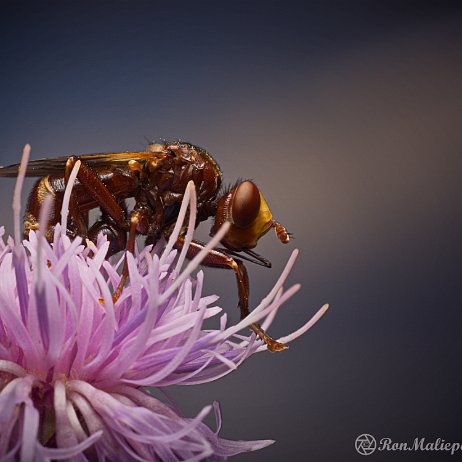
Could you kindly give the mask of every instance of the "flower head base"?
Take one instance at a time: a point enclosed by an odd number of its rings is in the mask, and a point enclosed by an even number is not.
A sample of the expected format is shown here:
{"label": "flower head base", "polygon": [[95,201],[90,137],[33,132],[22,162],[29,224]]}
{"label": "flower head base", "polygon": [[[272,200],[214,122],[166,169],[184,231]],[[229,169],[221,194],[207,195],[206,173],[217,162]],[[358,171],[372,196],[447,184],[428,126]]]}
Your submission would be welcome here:
{"label": "flower head base", "polygon": [[[204,255],[200,255],[183,269],[185,251],[178,256],[172,245],[179,232],[189,204],[189,226],[186,240],[191,241],[195,219],[195,193],[193,185],[188,185],[176,228],[164,249],[154,252],[150,246],[126,256],[129,270],[129,283],[116,303],[112,303],[112,292],[121,279],[116,266],[105,259],[110,243],[101,235],[97,242],[82,243],[81,237],[71,241],[66,235],[66,200],[63,209],[63,226],[56,225],[53,242],[49,244],[41,233],[32,232],[22,244],[16,239],[0,240],[0,460],[61,460],[75,457],[79,460],[161,460],[165,461],[214,459],[220,460],[243,451],[256,450],[271,444],[270,440],[243,442],[225,441],[201,422],[212,406],[207,406],[193,419],[182,418],[168,406],[146,392],[142,387],[202,383],[214,380],[229,373],[253,353],[266,348],[254,335],[239,335],[238,331],[262,319],[264,328],[268,327],[278,309],[299,287],[295,286],[284,292],[281,287],[297,254],[292,255],[286,268],[271,292],[247,318],[234,326],[227,327],[226,314],[214,304],[218,297],[202,295],[203,273],[191,276]],[[306,331],[327,309],[326,304],[311,321],[295,333],[280,340],[287,342]],[[221,314],[217,329],[204,329],[203,320]],[[207,245],[208,250],[219,242],[225,228]],[[45,203],[41,228],[45,230],[47,205]],[[219,423],[219,408],[214,405]]]}

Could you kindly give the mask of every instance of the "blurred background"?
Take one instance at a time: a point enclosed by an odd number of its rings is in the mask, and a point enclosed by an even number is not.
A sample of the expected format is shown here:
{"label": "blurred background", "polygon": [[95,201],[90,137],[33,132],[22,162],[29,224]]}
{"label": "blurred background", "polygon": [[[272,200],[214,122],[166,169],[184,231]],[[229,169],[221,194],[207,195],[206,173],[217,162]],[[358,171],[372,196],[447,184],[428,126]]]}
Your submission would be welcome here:
{"label": "blurred background", "polygon": [[[282,308],[270,332],[276,337],[297,329],[326,301],[332,307],[315,327],[283,353],[255,355],[236,372],[215,383],[171,390],[186,414],[192,416],[214,399],[221,402],[224,421],[222,437],[238,439],[274,438],[277,443],[261,451],[236,457],[236,461],[362,460],[355,450],[354,441],[361,432],[411,443],[415,437],[462,442],[462,417],[460,361],[461,341],[462,109],[462,8],[460,2],[362,1],[252,2],[131,2],[2,3],[0,36],[0,164],[18,163],[24,143],[32,143],[32,158],[74,154],[144,149],[145,137],[187,140],[209,150],[221,165],[226,182],[252,177],[261,189],[275,217],[296,236],[287,247],[279,243],[272,232],[263,238],[256,249],[274,263],[271,270],[249,264],[252,307],[271,289],[293,248],[300,248],[300,257],[287,283],[301,282],[303,289]],[[237,321],[235,280],[231,272],[206,269],[207,292],[219,292],[222,306]],[[449,460],[449,453],[374,453],[369,460]],[[0,180],[2,222],[12,234],[11,203],[13,180]],[[203,223],[198,236],[205,238],[211,225]]]}

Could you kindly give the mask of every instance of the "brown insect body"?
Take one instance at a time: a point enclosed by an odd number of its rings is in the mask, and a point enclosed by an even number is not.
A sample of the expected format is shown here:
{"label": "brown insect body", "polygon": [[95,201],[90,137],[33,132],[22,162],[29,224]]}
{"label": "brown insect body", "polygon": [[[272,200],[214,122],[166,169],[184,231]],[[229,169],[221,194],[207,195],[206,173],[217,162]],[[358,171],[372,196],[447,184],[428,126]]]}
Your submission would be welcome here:
{"label": "brown insect body", "polygon": [[[187,184],[192,180],[195,185],[197,197],[197,224],[212,216],[216,219],[211,231],[212,236],[226,220],[231,224],[229,230],[221,242],[226,248],[212,250],[202,262],[206,266],[232,269],[235,273],[239,295],[239,306],[242,318],[248,315],[249,282],[246,269],[241,258],[270,268],[270,262],[251,250],[256,246],[258,239],[271,228],[275,228],[276,234],[282,243],[289,242],[289,235],[282,225],[273,220],[270,210],[257,186],[250,180],[240,182],[219,197],[222,183],[222,174],[218,165],[211,155],[204,150],[188,143],[179,142],[167,144],[151,144],[146,151],[64,157],[31,161],[28,165],[26,175],[40,177],[30,195],[24,219],[24,234],[37,229],[41,207],[48,193],[54,196],[54,203],[49,219],[47,238],[52,239],[54,226],[60,221],[60,213],[66,185],[73,167],[77,161],[81,163],[71,195],[67,233],[71,236],[79,235],[94,241],[100,232],[105,234],[110,242],[110,255],[125,249],[133,252],[136,234],[147,235],[147,243],[154,243],[162,236],[168,238],[175,222]],[[266,342],[270,351],[279,351],[287,347],[268,336],[255,322],[250,328]],[[0,176],[17,177],[19,165],[0,167]],[[114,301],[119,298],[128,275],[128,269],[125,265],[120,283],[113,296]],[[192,258],[204,247],[200,242],[192,241],[187,252],[188,258]],[[89,227],[88,211],[100,207],[102,216]],[[125,200],[129,198],[135,198],[134,210],[128,213]],[[181,234],[176,243],[176,248],[182,248],[185,242]]]}
{"label": "brown insect body", "polygon": [[[175,212],[181,202],[187,183],[192,179],[196,188],[197,198],[198,220],[203,221],[214,213],[214,203],[222,182],[222,175],[217,163],[206,151],[186,143],[176,143],[168,145],[152,144],[146,152],[134,152],[107,154],[100,154],[31,161],[26,172],[26,176],[40,176],[30,195],[24,221],[26,236],[31,229],[38,229],[38,219],[43,200],[48,193],[54,196],[54,208],[49,218],[50,228],[48,234],[51,235],[53,226],[59,221],[62,201],[66,185],[66,177],[77,159],[87,165],[88,175],[83,171],[79,173],[90,178],[78,177],[73,188],[73,195],[78,205],[78,212],[83,215],[93,208],[101,207],[104,216],[86,232],[80,228],[75,216],[71,216],[68,232],[72,235],[87,235],[92,238],[105,220],[110,224],[120,216],[120,211],[110,203],[99,200],[98,185],[94,185],[92,174],[99,179],[121,209],[124,209],[124,199],[135,198],[135,210],[141,210],[151,218],[148,228],[139,226],[137,232],[147,235],[154,241],[176,219]],[[0,168],[0,176],[16,176],[18,165]],[[128,217],[125,212],[123,221],[115,224],[127,231],[129,226]],[[82,220],[88,225],[88,219],[85,215]],[[113,251],[124,250],[124,246]]]}

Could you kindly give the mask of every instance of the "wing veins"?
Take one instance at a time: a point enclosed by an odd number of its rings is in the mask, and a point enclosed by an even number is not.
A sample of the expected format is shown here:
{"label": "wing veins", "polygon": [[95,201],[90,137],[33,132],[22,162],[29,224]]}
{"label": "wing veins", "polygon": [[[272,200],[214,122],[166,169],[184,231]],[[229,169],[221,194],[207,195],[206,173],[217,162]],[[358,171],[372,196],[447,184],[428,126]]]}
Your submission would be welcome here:
{"label": "wing veins", "polygon": [[[125,152],[97,154],[82,155],[78,157],[92,167],[125,165],[128,161],[133,160],[141,162],[151,159],[156,156],[156,153],[148,152]],[[27,167],[26,174],[27,177],[41,177],[49,175],[64,175],[65,167],[67,161],[70,156],[60,156],[62,157],[36,159],[29,162]],[[17,177],[20,164],[14,164],[0,168],[0,177]]]}

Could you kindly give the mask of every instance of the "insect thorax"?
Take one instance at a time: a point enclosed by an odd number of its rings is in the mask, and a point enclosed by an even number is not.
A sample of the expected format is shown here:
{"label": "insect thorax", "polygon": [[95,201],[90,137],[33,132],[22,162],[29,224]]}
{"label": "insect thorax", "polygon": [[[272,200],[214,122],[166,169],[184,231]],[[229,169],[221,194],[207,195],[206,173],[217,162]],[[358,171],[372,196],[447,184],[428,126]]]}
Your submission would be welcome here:
{"label": "insect thorax", "polygon": [[157,153],[157,160],[149,175],[149,180],[151,191],[162,196],[165,205],[171,205],[175,202],[180,202],[189,181],[193,181],[196,187],[198,212],[208,214],[207,210],[213,205],[221,186],[222,174],[218,165],[211,155],[204,150],[188,143],[173,143],[162,146],[162,151]]}

